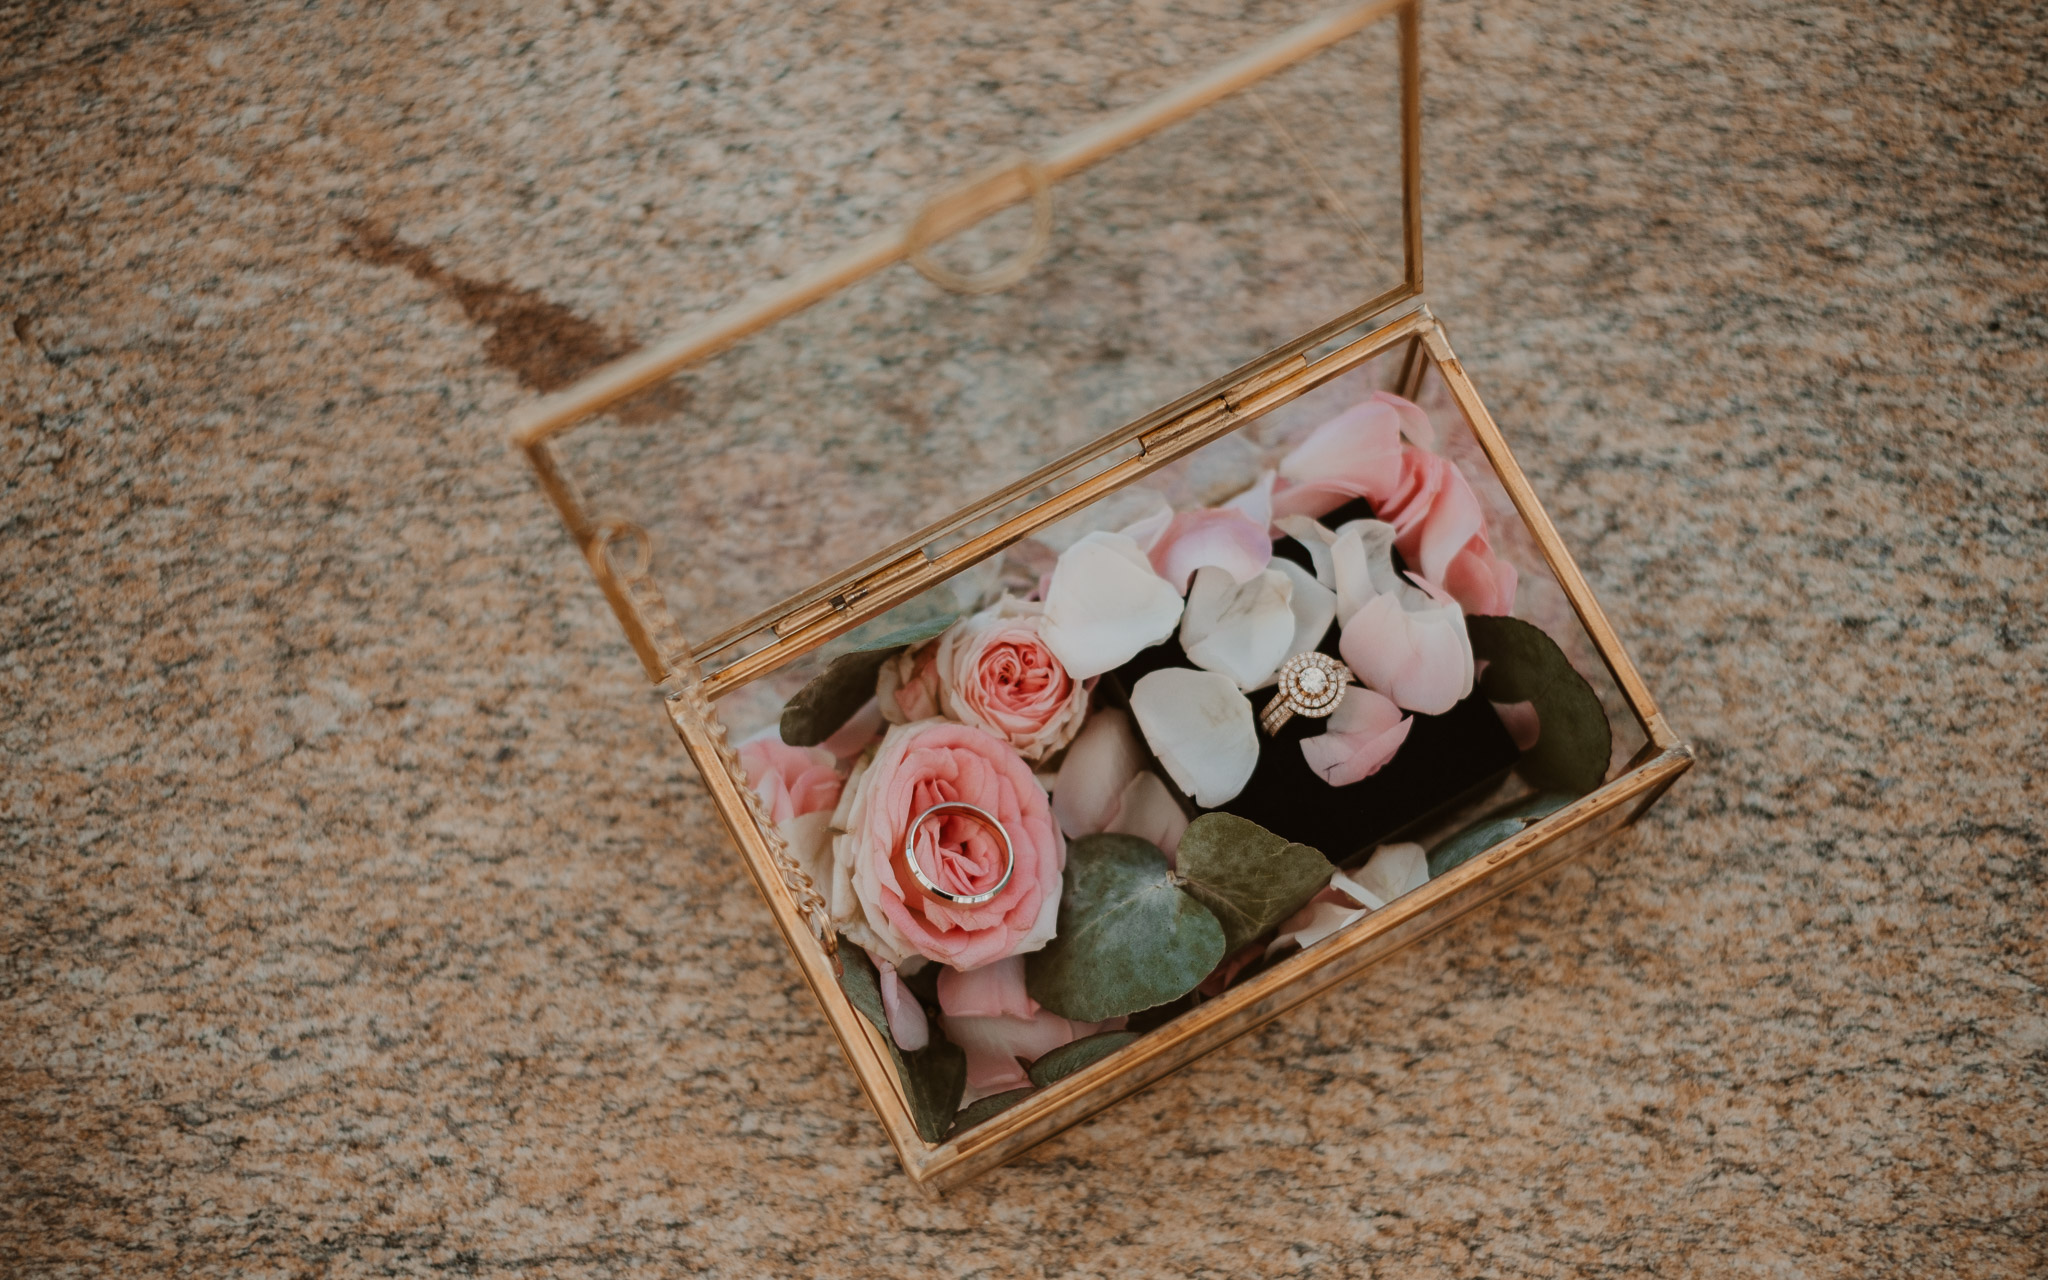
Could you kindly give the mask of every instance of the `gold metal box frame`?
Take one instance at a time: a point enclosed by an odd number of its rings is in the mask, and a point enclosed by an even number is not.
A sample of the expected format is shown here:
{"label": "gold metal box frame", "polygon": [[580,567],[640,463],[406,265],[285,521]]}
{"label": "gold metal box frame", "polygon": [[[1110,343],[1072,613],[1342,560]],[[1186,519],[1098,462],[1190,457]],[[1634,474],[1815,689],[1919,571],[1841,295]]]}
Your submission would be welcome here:
{"label": "gold metal box frame", "polygon": [[[1668,724],[1449,345],[1442,326],[1421,300],[1419,0],[1375,0],[1313,19],[1177,90],[1067,137],[1042,153],[985,172],[934,197],[910,224],[875,235],[684,332],[603,367],[572,386],[530,403],[515,416],[512,435],[584,556],[648,675],[662,689],[668,714],[911,1180],[935,1192],[967,1181],[1335,985],[1571,857],[1642,814],[1692,764],[1692,752]],[[1603,786],[1476,858],[960,1135],[934,1145],[919,1137],[881,1035],[841,992],[824,905],[762,813],[714,706],[714,699],[807,653],[1013,543],[1337,377],[1393,350],[1403,350],[1400,390],[1412,395],[1432,365],[1460,410],[1647,738],[1623,772]],[[1399,24],[1404,279],[1390,290],[1218,380],[1121,428],[700,645],[706,655],[763,635],[764,644],[707,674],[651,578],[652,543],[636,525],[590,514],[552,440],[635,393],[900,260],[928,269],[924,249],[1004,208],[1041,198],[1047,187],[1389,16]],[[1137,453],[940,554],[926,548],[1001,512],[1049,481],[1135,443]],[[1314,350],[1377,319],[1377,328],[1312,360]],[[983,282],[927,272],[947,288],[975,289]],[[997,288],[1022,272],[1012,270],[985,284]]]}

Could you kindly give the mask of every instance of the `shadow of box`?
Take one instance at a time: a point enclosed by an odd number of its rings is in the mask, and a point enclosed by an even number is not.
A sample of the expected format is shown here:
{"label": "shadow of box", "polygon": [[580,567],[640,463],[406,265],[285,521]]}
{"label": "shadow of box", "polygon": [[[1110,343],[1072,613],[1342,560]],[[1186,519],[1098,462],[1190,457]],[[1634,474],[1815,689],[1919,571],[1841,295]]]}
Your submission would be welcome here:
{"label": "shadow of box", "polygon": [[[521,410],[513,432],[626,633],[910,1178],[936,1191],[982,1173],[1538,875],[1637,818],[1690,764],[1422,297],[1420,71],[1416,4],[1380,0],[1249,42],[1207,74],[937,193],[913,222],[878,234]],[[980,1123],[922,1136],[890,1043],[842,987],[843,958],[820,902],[747,782],[728,730],[759,727],[829,659],[891,627],[986,592],[1031,539],[1153,488],[1207,502],[1219,479],[1320,411],[1377,388],[1419,401],[1452,427],[1446,452],[1473,478],[1540,623],[1595,686],[1619,745],[1599,786],[1319,942],[1205,998],[1163,1010],[1135,1040]],[[1322,849],[1341,865],[1388,838],[1429,838],[1532,789],[1515,778],[1516,745],[1478,695],[1416,727],[1394,762],[1301,825],[1314,779],[1288,751],[1268,751],[1233,811]],[[1113,702],[1162,652],[1105,675],[1096,696]],[[665,412],[614,412],[659,385]],[[1298,718],[1275,743],[1288,748],[1314,730]],[[980,247],[996,265],[963,264]]]}

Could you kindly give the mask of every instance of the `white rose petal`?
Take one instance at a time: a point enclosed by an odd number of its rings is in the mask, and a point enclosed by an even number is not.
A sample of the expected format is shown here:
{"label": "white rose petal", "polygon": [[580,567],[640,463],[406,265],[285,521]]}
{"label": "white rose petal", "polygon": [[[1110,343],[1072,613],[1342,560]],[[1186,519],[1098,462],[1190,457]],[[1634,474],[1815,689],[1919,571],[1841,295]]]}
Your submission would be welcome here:
{"label": "white rose petal", "polygon": [[[1271,569],[1288,576],[1292,589],[1289,603],[1294,622],[1294,634],[1280,662],[1317,648],[1328,631],[1337,611],[1337,599],[1334,592],[1293,561],[1276,556]],[[1270,676],[1263,684],[1273,680]]]}
{"label": "white rose petal", "polygon": [[1394,843],[1380,846],[1353,879],[1357,889],[1376,897],[1382,905],[1428,883],[1427,857],[1422,845],[1414,843]]}
{"label": "white rose petal", "polygon": [[1276,476],[1274,470],[1263,471],[1254,484],[1221,505],[1242,512],[1262,529],[1269,529],[1273,523],[1273,492]]}
{"label": "white rose petal", "polygon": [[1341,622],[1346,622],[1378,594],[1399,593],[1405,586],[1393,566],[1392,551],[1397,534],[1392,525],[1375,519],[1349,522],[1334,535],[1330,548],[1337,600],[1336,617]]}
{"label": "white rose petal", "polygon": [[1123,535],[1096,531],[1081,539],[1060,556],[1048,589],[1041,633],[1046,645],[1077,681],[1114,669],[1145,648],[1171,637],[1184,607],[1179,593],[1155,573],[1139,544]]}
{"label": "white rose petal", "polygon": [[1305,949],[1327,938],[1353,922],[1386,905],[1385,900],[1359,884],[1340,870],[1332,874],[1329,885],[1349,897],[1349,902],[1315,902],[1306,910],[1306,919],[1279,934],[1268,947],[1266,954],[1271,958],[1291,944]]}
{"label": "white rose petal", "polygon": [[793,817],[777,826],[792,859],[810,878],[821,896],[829,896],[831,889],[832,859],[831,847],[832,833],[831,826],[832,810],[818,810]]}
{"label": "white rose petal", "polygon": [[1336,534],[1312,517],[1305,515],[1289,515],[1276,520],[1274,526],[1297,541],[1309,552],[1317,580],[1325,587],[1334,590],[1336,583],[1331,547]]}
{"label": "white rose petal", "polygon": [[1232,679],[1221,674],[1190,668],[1170,668],[1149,673],[1138,681],[1130,693],[1131,706],[1143,736],[1174,782],[1203,808],[1212,808],[1236,797],[1249,779],[1258,761],[1259,745],[1251,705]]}
{"label": "white rose petal", "polygon": [[1174,514],[1173,509],[1162,502],[1158,509],[1117,531],[1130,538],[1148,555],[1171,524]]}
{"label": "white rose petal", "polygon": [[1268,681],[1286,655],[1296,632],[1296,620],[1291,606],[1292,580],[1283,572],[1268,568],[1241,585],[1221,566],[1205,566],[1195,572],[1179,634],[1188,658],[1198,666],[1230,677],[1243,689],[1257,688]]}

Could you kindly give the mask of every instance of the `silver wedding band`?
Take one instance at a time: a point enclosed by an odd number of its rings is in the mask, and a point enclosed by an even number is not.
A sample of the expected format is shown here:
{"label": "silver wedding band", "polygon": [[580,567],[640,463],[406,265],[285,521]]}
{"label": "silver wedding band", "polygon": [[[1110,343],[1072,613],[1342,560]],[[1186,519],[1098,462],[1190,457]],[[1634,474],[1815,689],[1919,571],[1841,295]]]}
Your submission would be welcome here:
{"label": "silver wedding band", "polygon": [[[918,815],[908,827],[904,840],[904,857],[910,871],[920,888],[927,896],[950,905],[969,906],[989,902],[1002,892],[1011,879],[1015,866],[1014,848],[1009,834],[999,820],[982,808],[962,802],[941,802],[930,807]],[[960,814],[980,823],[998,837],[1004,850],[1006,862],[1001,879],[989,890],[976,894],[963,895],[953,893],[939,886],[918,863],[915,847],[916,836],[928,820],[946,814]]]}

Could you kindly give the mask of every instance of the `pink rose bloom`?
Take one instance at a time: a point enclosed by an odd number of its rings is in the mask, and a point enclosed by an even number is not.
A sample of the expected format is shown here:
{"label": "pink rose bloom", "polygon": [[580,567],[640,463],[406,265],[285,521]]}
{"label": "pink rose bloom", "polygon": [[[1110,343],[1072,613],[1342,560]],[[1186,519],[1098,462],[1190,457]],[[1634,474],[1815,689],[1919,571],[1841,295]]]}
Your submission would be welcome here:
{"label": "pink rose bloom", "polygon": [[739,747],[740,761],[754,790],[761,798],[772,822],[782,826],[798,816],[833,808],[839,801],[843,781],[829,750],[792,747],[781,742],[778,736],[763,736]]}
{"label": "pink rose bloom", "polygon": [[940,683],[936,660],[938,647],[936,641],[909,648],[884,663],[878,675],[877,701],[882,718],[890,724],[903,724],[931,718],[940,714],[939,691]]}
{"label": "pink rose bloom", "polygon": [[1103,1023],[1074,1022],[1043,1009],[1026,992],[1023,959],[1019,955],[970,971],[940,970],[938,992],[947,1038],[966,1052],[968,1075],[965,1101],[1026,1086],[1029,1078],[1018,1060],[1033,1061],[1054,1049],[1104,1029],[1120,1029],[1125,1020],[1120,1018]]}
{"label": "pink rose bloom", "polygon": [[[891,727],[871,760],[857,769],[834,825],[842,832],[833,839],[832,917],[857,944],[898,966],[915,955],[966,970],[1041,947],[1053,936],[1065,857],[1065,842],[1052,818],[1048,797],[1023,758],[1006,741],[985,730],[939,719]],[[960,801],[992,814],[1009,834],[1015,851],[1015,869],[1001,893],[985,904],[958,907],[925,896],[909,872],[905,840],[911,821],[937,803]],[[925,823],[916,834],[915,855],[928,876],[952,893],[985,892],[1002,878],[1005,861],[1000,841],[979,822],[960,815],[943,815]]]}
{"label": "pink rose bloom", "polygon": [[1079,730],[1088,712],[1088,685],[1073,679],[1042,639],[1043,605],[1004,597],[994,606],[956,624],[939,637],[933,666],[938,678],[940,704],[946,714],[963,723],[984,728],[1006,739],[1027,761],[1040,761],[1068,744]]}

